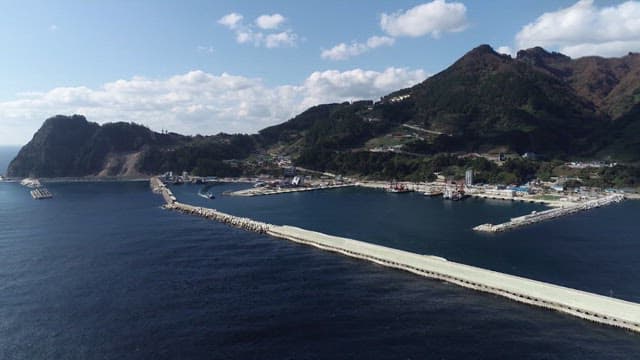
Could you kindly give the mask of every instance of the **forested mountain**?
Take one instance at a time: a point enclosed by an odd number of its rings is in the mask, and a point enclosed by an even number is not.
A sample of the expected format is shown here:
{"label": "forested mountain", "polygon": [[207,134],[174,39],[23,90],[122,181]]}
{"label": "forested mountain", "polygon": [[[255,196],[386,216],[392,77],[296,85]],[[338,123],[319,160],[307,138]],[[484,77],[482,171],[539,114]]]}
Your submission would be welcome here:
{"label": "forested mountain", "polygon": [[495,52],[489,45],[482,45],[470,51],[445,70],[412,87],[394,92],[376,101],[317,105],[281,124],[263,129],[254,135],[183,136],[176,134],[159,134],[137,124],[119,123],[100,125],[88,122],[83,116],[58,116],[48,119],[10,165],[8,175],[13,176],[61,177],[66,176],[133,176],[169,171],[194,171],[200,174],[236,174],[226,161],[269,152],[291,156],[296,163],[321,170],[337,170],[352,169],[357,172],[387,174],[433,169],[417,161],[399,161],[397,154],[375,154],[368,151],[371,145],[407,126],[424,132],[416,140],[403,144],[405,151],[429,158],[441,153],[503,151],[518,153],[535,152],[549,159],[574,157],[615,159],[633,162],[640,161],[640,55],[631,53],[621,58],[588,57],[573,59],[558,53],[550,53],[539,47],[520,51],[515,58]]}

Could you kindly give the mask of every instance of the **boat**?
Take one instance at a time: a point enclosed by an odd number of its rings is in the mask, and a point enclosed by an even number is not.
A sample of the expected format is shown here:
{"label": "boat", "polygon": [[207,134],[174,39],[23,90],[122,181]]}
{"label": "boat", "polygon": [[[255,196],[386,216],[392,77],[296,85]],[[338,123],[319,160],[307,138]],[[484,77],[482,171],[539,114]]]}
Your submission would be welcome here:
{"label": "boat", "polygon": [[406,193],[411,191],[408,187],[400,183],[393,183],[393,182],[389,184],[389,186],[384,189],[388,192],[395,193]]}
{"label": "boat", "polygon": [[173,185],[180,185],[184,184],[184,180],[180,177],[178,177],[173,181]]}
{"label": "boat", "polygon": [[214,194],[210,191],[208,190],[212,187],[210,185],[202,188],[198,193],[198,195],[204,198],[209,199],[215,199],[215,198]]}
{"label": "boat", "polygon": [[457,201],[461,200],[466,197],[464,190],[448,186],[446,186],[443,193],[443,199],[454,200],[452,201]]}
{"label": "boat", "polygon": [[200,196],[208,199],[215,199],[215,197],[211,192],[207,192],[205,193],[199,193]]}
{"label": "boat", "polygon": [[428,196],[431,197],[443,195],[443,191],[439,189],[436,187],[430,187],[432,188],[427,188],[425,192],[423,194],[424,196]]}

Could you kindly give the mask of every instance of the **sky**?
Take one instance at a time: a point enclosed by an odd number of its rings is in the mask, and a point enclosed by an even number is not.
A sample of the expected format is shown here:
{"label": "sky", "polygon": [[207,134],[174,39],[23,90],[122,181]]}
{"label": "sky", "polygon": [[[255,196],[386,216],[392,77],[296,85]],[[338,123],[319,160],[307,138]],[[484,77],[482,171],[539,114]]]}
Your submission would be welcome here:
{"label": "sky", "polygon": [[411,86],[444,69],[471,49],[481,44],[489,44],[497,51],[515,56],[516,50],[539,46],[575,57],[594,55],[612,57],[640,51],[640,1],[572,0],[476,0],[390,1],[356,0],[200,1],[130,0],[22,1],[0,0],[0,145],[19,145],[27,143],[46,118],[59,114],[80,114],[97,123],[120,121],[141,123],[156,131],[167,130],[185,134],[250,133],[287,120],[311,106],[323,103],[378,98],[392,91]]}

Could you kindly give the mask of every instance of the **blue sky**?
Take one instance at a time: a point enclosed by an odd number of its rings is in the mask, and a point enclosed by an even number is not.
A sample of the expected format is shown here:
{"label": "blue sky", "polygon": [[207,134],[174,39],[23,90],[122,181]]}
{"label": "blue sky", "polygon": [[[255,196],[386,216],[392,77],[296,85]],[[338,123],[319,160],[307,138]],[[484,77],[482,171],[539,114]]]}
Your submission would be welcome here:
{"label": "blue sky", "polygon": [[[507,52],[539,44],[553,50],[564,50],[572,56],[592,55],[615,56],[640,49],[640,31],[632,20],[640,11],[640,4],[634,1],[484,1],[472,0],[444,1],[96,1],[0,1],[0,79],[0,144],[24,144],[47,116],[58,114],[84,113],[92,122],[137,121],[157,130],[164,129],[187,133],[252,132],[266,126],[284,121],[305,108],[316,103],[378,97],[398,88],[412,85],[443,69],[473,47],[486,43]],[[220,20],[234,13],[236,22]],[[266,14],[260,23],[255,19]]]}

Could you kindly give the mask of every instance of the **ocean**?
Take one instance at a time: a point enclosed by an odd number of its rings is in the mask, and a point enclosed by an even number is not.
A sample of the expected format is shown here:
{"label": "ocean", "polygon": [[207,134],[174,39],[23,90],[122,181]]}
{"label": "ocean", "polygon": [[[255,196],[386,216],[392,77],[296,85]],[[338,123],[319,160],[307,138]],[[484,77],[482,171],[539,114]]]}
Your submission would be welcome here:
{"label": "ocean", "polygon": [[0,146],[0,175],[6,174],[6,171],[9,164],[17,154],[21,147],[13,146]]}
{"label": "ocean", "polygon": [[[306,246],[232,228],[204,219],[161,210],[162,198],[151,193],[146,182],[46,184],[56,198],[45,201],[32,201],[27,190],[14,183],[0,183],[0,359],[169,359],[182,358],[217,359],[627,359],[640,357],[640,336],[636,333],[596,324],[568,316]],[[185,185],[174,189],[179,198],[233,213],[281,224],[290,224],[400,248],[640,302],[639,272],[640,230],[635,223],[640,203],[631,201],[497,235],[474,234],[469,227],[487,221],[495,222],[540,208],[536,205],[475,200],[453,203],[412,194],[392,194],[366,189],[345,189],[254,198],[225,197],[221,192],[245,185],[225,184],[214,186],[215,201],[197,197],[198,186]]]}

